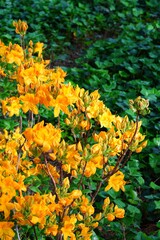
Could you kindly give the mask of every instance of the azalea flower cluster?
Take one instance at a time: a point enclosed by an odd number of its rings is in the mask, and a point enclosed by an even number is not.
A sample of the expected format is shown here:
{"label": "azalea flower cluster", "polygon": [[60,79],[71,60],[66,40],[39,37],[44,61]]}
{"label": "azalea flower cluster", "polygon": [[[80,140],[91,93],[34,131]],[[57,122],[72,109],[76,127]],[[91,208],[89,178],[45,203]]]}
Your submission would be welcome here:
{"label": "azalea flower cluster", "polygon": [[[49,61],[43,59],[43,43],[34,43],[30,41],[26,47],[11,43],[7,45],[0,41],[0,71],[1,81],[6,78],[10,81],[16,82],[17,90],[16,96],[9,96],[1,101],[2,112],[6,120],[10,118],[20,122],[19,127],[11,131],[3,129],[0,133],[0,239],[11,239],[20,233],[19,227],[28,226],[32,227],[37,226],[42,234],[53,236],[57,239],[91,239],[93,229],[98,227],[100,221],[105,218],[109,221],[124,217],[125,210],[110,202],[107,192],[111,189],[118,191],[125,191],[125,184],[124,175],[120,169],[124,165],[128,152],[140,152],[146,145],[145,136],[140,133],[141,121],[130,121],[127,116],[123,118],[113,114],[100,99],[100,95],[97,90],[91,93],[77,86],[73,86],[65,81],[66,73],[60,68],[53,69],[49,68]],[[17,32],[23,39],[28,27],[27,23],[20,21],[14,23]],[[101,203],[101,209],[97,210],[95,206],[96,198],[100,189],[106,192],[106,196]],[[53,122],[45,122],[41,115],[42,110],[51,113]],[[12,65],[13,71],[7,71],[7,65]],[[95,187],[89,185],[91,177]],[[46,178],[48,182],[47,188],[43,183]],[[94,176],[98,176],[96,181]]]}

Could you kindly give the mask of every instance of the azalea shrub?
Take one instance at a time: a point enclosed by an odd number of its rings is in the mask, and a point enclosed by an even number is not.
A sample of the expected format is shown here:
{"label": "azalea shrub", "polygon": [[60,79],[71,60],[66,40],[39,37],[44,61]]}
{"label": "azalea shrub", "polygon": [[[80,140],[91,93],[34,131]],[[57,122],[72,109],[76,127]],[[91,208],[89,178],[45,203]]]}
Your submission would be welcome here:
{"label": "azalea shrub", "polygon": [[145,137],[141,132],[141,126],[140,115],[146,115],[149,111],[149,101],[139,97],[129,102],[131,108],[135,114],[135,121],[129,120],[128,116],[123,117],[113,114],[100,98],[98,89],[91,93],[80,87],[65,81],[66,73],[61,68],[51,69],[49,60],[44,60],[43,55],[44,44],[40,42],[34,43],[30,40],[27,44],[24,39],[28,26],[26,22],[20,20],[13,23],[16,33],[20,35],[21,44],[12,44],[6,45],[0,41],[0,63],[1,103],[0,160],[0,236],[1,240],[15,239],[82,239],[92,239],[95,233],[95,229],[99,228],[102,222],[108,226],[113,220],[125,218],[125,209],[111,201],[108,193],[111,189],[116,192],[125,191],[126,180],[123,168],[130,158],[132,152],[139,153],[147,144]]}

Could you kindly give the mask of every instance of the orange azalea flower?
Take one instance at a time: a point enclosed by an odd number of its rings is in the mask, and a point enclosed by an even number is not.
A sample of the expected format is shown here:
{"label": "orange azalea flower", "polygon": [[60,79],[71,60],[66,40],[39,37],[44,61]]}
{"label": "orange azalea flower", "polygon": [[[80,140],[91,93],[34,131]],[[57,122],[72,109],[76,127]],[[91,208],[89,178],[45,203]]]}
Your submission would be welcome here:
{"label": "orange azalea flower", "polygon": [[75,198],[76,199],[79,199],[81,197],[82,193],[80,190],[74,190],[70,193],[67,193],[68,189],[65,189],[63,186],[62,191],[60,195],[60,198],[58,204],[60,208],[60,209],[64,209],[64,207],[69,206],[73,203],[74,203]]}
{"label": "orange azalea flower", "polygon": [[82,237],[82,239],[89,240],[91,239],[92,234],[89,227],[85,226],[86,225],[82,223],[78,225],[81,230],[80,237]]}
{"label": "orange azalea flower", "polygon": [[19,99],[20,98],[14,97],[10,97],[12,98],[6,98],[6,99],[1,101],[2,105],[2,109],[3,115],[6,115],[8,112],[9,116],[10,117],[11,117],[15,114],[17,116],[19,115],[19,111],[21,107],[21,105]]}
{"label": "orange azalea flower", "polygon": [[52,148],[54,148],[54,146],[58,146],[61,138],[61,130],[56,128],[51,124],[50,123],[46,125],[46,126],[39,130],[35,132],[34,139],[34,140],[38,145],[42,146],[42,151],[47,152]]}
{"label": "orange azalea flower", "polygon": [[39,84],[38,78],[37,77],[35,73],[35,68],[33,67],[31,67],[26,69],[20,68],[19,69],[17,79],[20,84],[22,84],[22,83],[26,86],[30,87],[30,89],[34,89],[36,85],[37,87]]}
{"label": "orange azalea flower", "polygon": [[48,85],[41,85],[37,90],[35,96],[38,97],[40,105],[41,104],[42,104],[47,107],[51,106],[53,101],[53,97],[51,93],[50,88]]}
{"label": "orange azalea flower", "polygon": [[72,191],[70,195],[72,197],[70,198],[77,199],[80,197],[81,197],[82,193],[81,190],[76,189]]}
{"label": "orange azalea flower", "polygon": [[38,57],[41,57],[42,55],[42,54],[44,43],[38,42],[37,42],[34,47],[34,53],[38,52]]}
{"label": "orange azalea flower", "polygon": [[25,139],[20,132],[20,128],[18,126],[13,133],[12,138],[14,141],[15,139],[15,143],[16,142],[18,146],[22,146],[25,141]]}
{"label": "orange azalea flower", "polygon": [[26,156],[26,152],[30,155],[32,155],[32,146],[34,149],[36,145],[34,139],[35,133],[42,128],[43,128],[44,124],[44,121],[43,121],[41,122],[40,122],[33,126],[33,128],[26,128],[24,132],[23,133],[26,139],[26,142],[25,142],[23,147],[22,148],[24,153],[24,157]]}
{"label": "orange azalea flower", "polygon": [[55,101],[54,99],[52,102],[52,106],[55,107],[54,110],[54,116],[57,117],[59,116],[60,112],[60,110],[67,114],[69,114],[68,105],[69,107],[69,101],[67,97],[63,95],[58,95]]}
{"label": "orange azalea flower", "polygon": [[[6,176],[10,174],[7,174],[7,171],[5,171],[5,168],[4,168],[1,169],[2,174],[1,183],[1,192],[5,195],[3,196],[2,194],[2,197],[7,198],[9,202],[15,195],[16,197],[16,189],[14,187],[14,181],[12,176]],[[6,175],[4,178],[3,175],[6,174]],[[1,198],[1,201],[3,201],[3,198]]]}
{"label": "orange azalea flower", "polygon": [[70,216],[66,216],[63,218],[63,222],[64,224],[62,228],[61,227],[61,232],[62,230],[64,240],[68,240],[68,236],[69,237],[73,240],[77,240],[76,239],[74,232],[75,224],[77,221],[77,219],[75,215],[74,214]]}
{"label": "orange azalea flower", "polygon": [[55,196],[48,194],[41,195],[38,193],[36,193],[36,194],[23,197],[16,197],[16,201],[18,201],[14,203],[15,207],[14,219],[15,219],[22,225],[24,225],[29,224],[29,225],[38,223],[40,228],[41,229],[45,228],[47,217],[52,217],[53,215],[53,210],[54,212],[56,207],[55,200]]}
{"label": "orange azalea flower", "polygon": [[24,53],[22,47],[17,44],[14,44],[10,43],[9,46],[5,46],[1,41],[0,48],[0,56],[2,56],[1,60],[3,61],[1,62],[14,63],[18,65],[20,65],[24,60]]}
{"label": "orange azalea flower", "polygon": [[34,224],[40,223],[39,224],[40,228],[43,229],[46,223],[46,216],[51,216],[52,213],[50,212],[49,208],[46,203],[45,199],[43,199],[43,196],[39,196],[39,197],[40,198],[36,199],[36,194],[34,197],[34,202],[33,202],[31,207],[30,210],[31,211],[30,216],[30,222]]}
{"label": "orange azalea flower", "polygon": [[[10,214],[10,212],[13,208],[14,210],[14,204],[10,202],[10,201],[13,196],[10,196],[10,194],[2,194],[2,196],[0,198],[0,212],[4,212],[4,216],[6,220],[9,216]],[[6,187],[7,192],[8,192],[12,189],[8,187],[7,189]],[[15,197],[16,193],[16,191],[14,195]]]}
{"label": "orange azalea flower", "polygon": [[90,162],[87,162],[84,172],[84,174],[86,177],[90,177],[90,176],[95,174],[96,170],[96,166],[92,161],[88,161]]}
{"label": "orange azalea flower", "polygon": [[76,144],[71,145],[67,146],[66,153],[66,157],[64,159],[65,162],[69,165],[71,169],[73,169],[77,170],[78,168],[78,166],[81,160],[81,157],[76,148]]}
{"label": "orange azalea flower", "polygon": [[80,208],[81,213],[88,215],[86,216],[91,216],[94,212],[94,208],[91,204],[91,202],[90,204],[88,198],[86,198],[83,194],[82,199],[82,200]]}
{"label": "orange azalea flower", "polygon": [[121,172],[119,171],[117,172],[110,177],[108,183],[107,188],[106,186],[105,191],[107,191],[111,188],[112,188],[117,192],[121,189],[123,191],[125,191],[124,185],[126,184],[126,181],[124,181],[124,174]]}
{"label": "orange azalea flower", "polygon": [[48,227],[45,229],[45,233],[48,235],[51,235],[56,236],[58,232],[58,225],[55,224],[50,227]]}
{"label": "orange azalea flower", "polygon": [[60,110],[67,114],[69,114],[68,106],[73,104],[74,103],[75,103],[78,98],[76,94],[76,92],[73,87],[69,84],[67,85],[62,85],[62,86],[58,95],[55,100],[53,100],[52,106],[55,107],[54,112],[54,116],[57,117],[59,116]]}
{"label": "orange azalea flower", "polygon": [[103,207],[102,207],[104,211],[105,217],[109,220],[107,221],[112,221],[116,218],[124,218],[125,210],[121,208],[118,208],[117,204],[114,208],[114,204],[112,204],[114,203],[110,204],[110,200],[108,196],[104,201]]}
{"label": "orange azalea flower", "polygon": [[32,128],[27,128],[24,132],[24,136],[25,136],[27,141],[26,142],[23,149],[25,150],[29,150],[30,146],[32,149],[33,145],[36,147],[36,145],[41,147],[41,150],[39,151],[47,152],[52,149],[53,149],[58,146],[61,139],[61,130],[57,128],[56,128],[50,123],[45,126],[44,125],[44,121],[41,122],[33,126],[35,127]]}
{"label": "orange azalea flower", "polygon": [[14,223],[12,222],[0,222],[0,239],[3,240],[12,240],[15,234],[13,230],[12,229],[13,225],[14,227]]}
{"label": "orange azalea flower", "polygon": [[[89,104],[89,105],[86,109],[87,113],[87,117],[91,119],[92,118],[96,118],[103,113],[103,112],[105,108],[105,106],[103,102],[97,99],[93,100],[92,101],[92,97]],[[91,97],[94,92],[90,94],[90,98]]]}
{"label": "orange azalea flower", "polygon": [[118,208],[117,204],[114,208],[114,213],[116,218],[124,218],[125,210],[121,208]]}
{"label": "orange azalea flower", "polygon": [[6,56],[6,61],[9,63],[17,63],[15,64],[20,65],[24,60],[24,56],[23,49],[18,45],[14,45],[13,48],[14,46],[13,50],[10,51]]}
{"label": "orange azalea flower", "polygon": [[112,114],[108,108],[106,108],[103,114],[99,116],[99,120],[101,127],[110,128],[112,127],[112,124],[114,119],[114,115],[112,115]]}
{"label": "orange azalea flower", "polygon": [[27,93],[26,95],[22,96],[20,96],[20,100],[21,100],[23,104],[22,105],[22,109],[24,113],[28,112],[29,110],[33,112],[34,114],[38,114],[38,109],[36,105],[39,103],[39,99],[37,97],[36,98],[34,94],[31,94]]}
{"label": "orange azalea flower", "polygon": [[21,92],[23,87],[26,91],[26,92],[30,92],[34,90],[38,90],[36,89],[41,86],[41,84],[48,82],[50,80],[48,75],[50,70],[46,69],[44,64],[40,62],[30,62],[27,66],[23,65],[19,66],[17,70],[17,72],[16,81],[21,85],[17,87]]}
{"label": "orange azalea flower", "polygon": [[7,155],[11,157],[11,159],[9,160],[13,161],[17,159],[18,157],[17,149],[18,145],[16,142],[17,141],[11,140],[6,143],[5,152]]}
{"label": "orange azalea flower", "polygon": [[54,87],[55,86],[58,90],[60,87],[61,83],[65,82],[64,81],[64,79],[66,76],[67,75],[66,72],[64,72],[62,68],[58,67],[55,69],[51,69],[48,74],[49,78],[51,81]]}

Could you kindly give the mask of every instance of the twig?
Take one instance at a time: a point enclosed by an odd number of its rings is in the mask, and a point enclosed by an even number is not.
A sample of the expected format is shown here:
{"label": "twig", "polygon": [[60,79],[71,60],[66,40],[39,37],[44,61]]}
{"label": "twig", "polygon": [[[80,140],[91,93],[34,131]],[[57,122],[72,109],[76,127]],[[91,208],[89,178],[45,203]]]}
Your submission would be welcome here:
{"label": "twig", "polygon": [[22,131],[22,116],[20,116],[19,124],[20,130],[20,134]]}
{"label": "twig", "polygon": [[91,204],[92,203],[93,204],[96,197],[102,185],[103,181],[101,181],[97,186],[96,190],[92,198]]}
{"label": "twig", "polygon": [[18,158],[16,167],[17,173],[18,171],[18,170],[20,163],[21,152],[18,153]]}
{"label": "twig", "polygon": [[122,223],[122,228],[123,236],[123,240],[126,240],[126,236],[125,227]]}
{"label": "twig", "polygon": [[18,225],[16,223],[16,231],[18,239],[19,240],[21,240],[19,232]]}
{"label": "twig", "polygon": [[53,183],[55,195],[56,195],[56,199],[58,200],[59,199],[58,195],[56,191],[56,183],[49,169],[49,168],[46,156],[45,155],[44,153],[45,164],[49,175]]}
{"label": "twig", "polygon": [[38,240],[38,238],[36,232],[35,225],[33,225],[33,228],[36,240]]}
{"label": "twig", "polygon": [[61,233],[60,232],[57,236],[57,240],[62,240],[63,238],[63,234]]}

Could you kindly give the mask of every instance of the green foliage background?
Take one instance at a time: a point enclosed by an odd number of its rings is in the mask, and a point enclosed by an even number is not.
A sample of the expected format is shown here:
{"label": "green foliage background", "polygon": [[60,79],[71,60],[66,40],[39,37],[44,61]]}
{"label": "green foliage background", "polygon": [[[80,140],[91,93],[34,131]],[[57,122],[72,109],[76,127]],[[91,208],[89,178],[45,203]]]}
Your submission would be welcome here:
{"label": "green foliage background", "polygon": [[[59,65],[68,72],[67,80],[72,82],[91,91],[99,89],[102,98],[113,113],[123,115],[127,114],[134,118],[130,110],[128,110],[128,100],[136,97],[140,95],[150,100],[150,115],[143,118],[143,130],[148,139],[148,146],[138,157],[133,155],[124,170],[127,177],[128,183],[125,194],[116,193],[110,190],[109,194],[116,204],[118,204],[126,209],[126,218],[120,222],[115,222],[107,227],[105,221],[95,234],[92,239],[160,239],[160,222],[158,222],[160,213],[160,177],[160,70],[160,7],[159,0],[92,0],[88,1],[68,0],[0,0],[0,39],[6,43],[10,41],[15,42],[20,41],[13,28],[12,22],[19,19],[27,21],[29,27],[26,41],[31,39],[35,42],[39,41],[45,43],[45,59],[51,59],[52,67]],[[6,98],[8,89],[13,92],[14,87],[9,83],[5,83],[0,80],[0,98]],[[0,124],[0,128],[4,128],[9,129],[14,127],[12,122],[4,122],[1,116]],[[50,118],[45,112],[44,114],[45,119]],[[103,191],[99,194],[105,198]]]}

